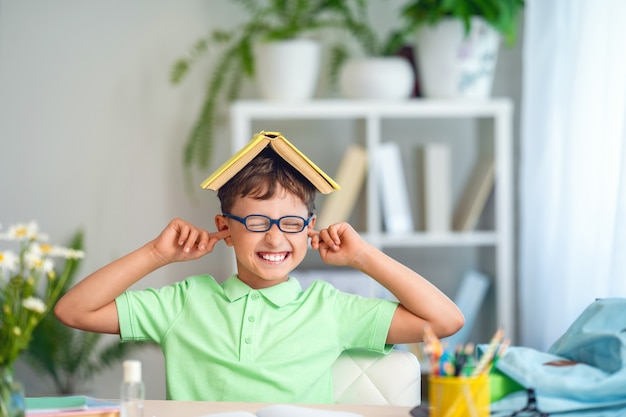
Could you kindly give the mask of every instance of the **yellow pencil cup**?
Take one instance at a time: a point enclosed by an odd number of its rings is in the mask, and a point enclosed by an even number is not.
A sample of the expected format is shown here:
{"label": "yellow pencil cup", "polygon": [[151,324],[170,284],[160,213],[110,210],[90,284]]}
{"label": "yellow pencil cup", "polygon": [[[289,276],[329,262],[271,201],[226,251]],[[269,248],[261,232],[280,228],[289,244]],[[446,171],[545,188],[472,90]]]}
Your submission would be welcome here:
{"label": "yellow pencil cup", "polygon": [[483,375],[476,377],[447,377],[429,376],[429,394],[430,417],[489,417],[490,413],[490,399],[489,380],[488,375]]}

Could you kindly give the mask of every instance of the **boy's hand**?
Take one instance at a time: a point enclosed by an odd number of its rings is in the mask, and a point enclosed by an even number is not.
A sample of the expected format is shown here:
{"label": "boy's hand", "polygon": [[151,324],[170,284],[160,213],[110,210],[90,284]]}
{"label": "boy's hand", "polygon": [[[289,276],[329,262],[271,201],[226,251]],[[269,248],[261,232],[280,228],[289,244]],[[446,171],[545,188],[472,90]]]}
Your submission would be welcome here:
{"label": "boy's hand", "polygon": [[356,266],[358,263],[358,257],[366,249],[367,244],[359,235],[348,223],[343,222],[331,225],[327,228],[320,231],[319,233],[315,232],[310,233],[312,248],[318,250],[323,261],[328,264],[339,266]]}
{"label": "boy's hand", "polygon": [[168,225],[153,242],[153,247],[156,254],[161,258],[168,263],[197,259],[213,251],[216,243],[221,240],[229,236],[228,230],[211,233],[203,229],[198,228],[187,222],[178,218],[171,221]]}

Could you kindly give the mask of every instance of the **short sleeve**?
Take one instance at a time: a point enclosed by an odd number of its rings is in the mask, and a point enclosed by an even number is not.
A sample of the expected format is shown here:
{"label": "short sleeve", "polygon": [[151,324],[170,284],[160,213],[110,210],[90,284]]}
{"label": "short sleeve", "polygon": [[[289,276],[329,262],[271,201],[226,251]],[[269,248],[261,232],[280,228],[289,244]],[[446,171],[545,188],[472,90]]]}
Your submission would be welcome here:
{"label": "short sleeve", "polygon": [[153,341],[159,343],[180,314],[186,303],[187,295],[190,290],[190,281],[184,281],[158,289],[149,289],[138,291],[127,291],[115,298],[120,326],[120,336],[122,341]]}
{"label": "short sleeve", "polygon": [[343,349],[362,348],[382,353],[389,351],[394,346],[386,344],[386,341],[393,316],[399,303],[391,300],[363,297],[358,295],[346,293],[338,290],[327,283],[318,282],[319,290],[324,293],[323,298],[327,301],[323,304],[329,305],[332,310],[341,344]]}

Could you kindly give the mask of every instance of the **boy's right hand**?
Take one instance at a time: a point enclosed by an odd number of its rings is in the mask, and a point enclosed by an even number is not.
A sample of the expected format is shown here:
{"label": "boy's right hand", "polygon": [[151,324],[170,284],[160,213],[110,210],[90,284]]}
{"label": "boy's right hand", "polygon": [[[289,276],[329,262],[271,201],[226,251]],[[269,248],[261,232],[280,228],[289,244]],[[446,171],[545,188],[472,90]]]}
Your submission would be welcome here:
{"label": "boy's right hand", "polygon": [[228,230],[211,233],[203,229],[199,228],[181,219],[177,218],[171,221],[168,225],[153,242],[153,249],[158,256],[168,263],[184,261],[197,259],[207,254],[212,252],[217,242],[229,236]]}

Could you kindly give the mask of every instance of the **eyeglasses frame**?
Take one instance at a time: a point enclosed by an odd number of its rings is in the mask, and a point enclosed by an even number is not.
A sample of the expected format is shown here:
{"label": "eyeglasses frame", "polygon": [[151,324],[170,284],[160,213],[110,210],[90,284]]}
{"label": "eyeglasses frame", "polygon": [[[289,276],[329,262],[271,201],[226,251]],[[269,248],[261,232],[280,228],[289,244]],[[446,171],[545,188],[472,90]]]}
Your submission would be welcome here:
{"label": "eyeglasses frame", "polygon": [[[222,213],[222,216],[235,220],[244,225],[247,231],[255,233],[264,233],[269,231],[275,223],[277,227],[281,232],[291,234],[300,233],[304,231],[314,217],[314,213],[311,213],[308,219],[298,216],[293,215],[283,216],[277,219],[273,219],[268,216],[259,214],[251,214],[244,217],[235,216],[229,213]],[[303,226],[301,230],[297,231],[289,231],[283,230],[280,226],[280,221],[286,218],[297,218],[303,220]],[[248,218],[253,217],[262,217],[268,219],[270,223],[266,230],[253,230],[249,229],[246,223]]]}

